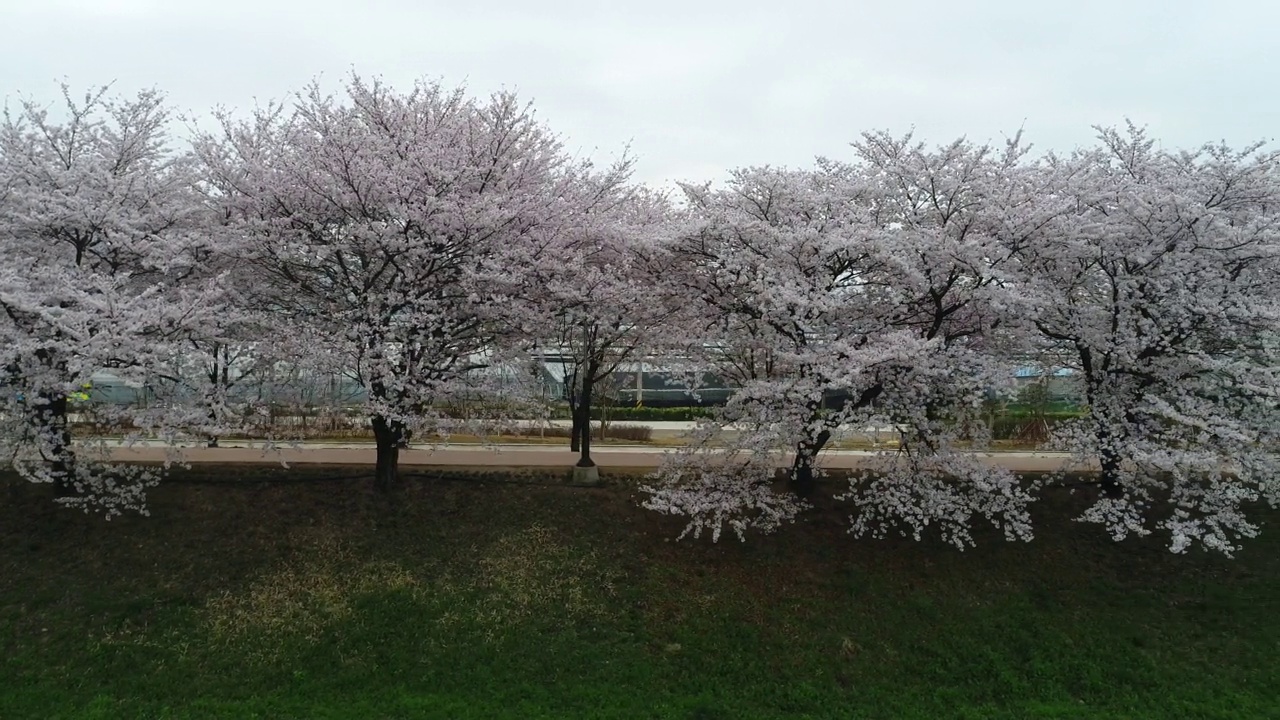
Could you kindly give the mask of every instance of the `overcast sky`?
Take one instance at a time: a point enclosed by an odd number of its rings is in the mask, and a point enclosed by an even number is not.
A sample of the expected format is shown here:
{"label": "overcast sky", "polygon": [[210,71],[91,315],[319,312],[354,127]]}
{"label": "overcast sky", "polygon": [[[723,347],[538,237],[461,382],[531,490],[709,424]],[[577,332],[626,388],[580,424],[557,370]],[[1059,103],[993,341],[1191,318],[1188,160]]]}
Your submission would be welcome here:
{"label": "overcast sky", "polygon": [[1066,150],[1091,140],[1093,124],[1121,124],[1126,116],[1147,127],[1166,145],[1185,146],[1222,138],[1235,144],[1273,138],[1280,123],[1280,2],[1226,0],[1142,2],[930,1],[824,2],[535,0],[494,2],[382,0],[0,0],[0,96],[54,98],[64,77],[78,90],[113,81],[122,92],[159,86],[179,109],[202,113],[219,104],[241,109],[295,91],[317,75],[334,86],[351,68],[406,88],[417,77],[438,78],[481,95],[503,87],[516,90],[575,151],[606,159],[631,142],[642,181],[717,180],[731,167],[762,164],[805,166],[816,155],[847,157],[849,142],[865,129],[916,130],[919,136],[938,143],[963,135],[978,141],[997,141],[1021,127],[1038,147]]}

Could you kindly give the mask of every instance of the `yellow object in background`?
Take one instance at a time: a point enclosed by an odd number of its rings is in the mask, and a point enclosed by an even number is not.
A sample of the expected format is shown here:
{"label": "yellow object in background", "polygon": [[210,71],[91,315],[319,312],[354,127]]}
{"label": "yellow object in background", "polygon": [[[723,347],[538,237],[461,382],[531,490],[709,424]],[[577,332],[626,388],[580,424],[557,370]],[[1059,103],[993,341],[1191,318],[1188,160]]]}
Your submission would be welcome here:
{"label": "yellow object in background", "polygon": [[84,402],[90,400],[90,391],[92,387],[92,383],[84,383],[82,386],[82,391],[73,393],[68,396],[68,399],[74,401],[79,401]]}

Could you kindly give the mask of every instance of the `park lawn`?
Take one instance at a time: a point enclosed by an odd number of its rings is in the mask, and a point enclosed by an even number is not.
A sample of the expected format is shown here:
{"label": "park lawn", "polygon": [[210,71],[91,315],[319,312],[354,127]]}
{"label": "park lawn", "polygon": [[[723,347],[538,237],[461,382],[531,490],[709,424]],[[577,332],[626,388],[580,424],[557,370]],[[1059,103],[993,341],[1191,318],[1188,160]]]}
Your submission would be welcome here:
{"label": "park lawn", "polygon": [[987,531],[964,553],[934,541],[856,540],[845,534],[847,510],[830,501],[773,537],[675,542],[681,523],[637,508],[638,495],[626,486],[586,489],[409,477],[405,489],[391,499],[375,496],[361,470],[255,471],[240,482],[205,482],[196,474],[153,491],[150,517],[128,516],[109,522],[53,507],[41,488],[9,482],[0,511],[0,718],[944,718],[1272,718],[1280,716],[1280,532],[1269,526],[1233,560],[1198,555],[1172,556],[1155,540],[1114,543],[1096,528],[1065,520],[1080,498],[1056,497],[1042,506],[1038,540],[1010,545]]}

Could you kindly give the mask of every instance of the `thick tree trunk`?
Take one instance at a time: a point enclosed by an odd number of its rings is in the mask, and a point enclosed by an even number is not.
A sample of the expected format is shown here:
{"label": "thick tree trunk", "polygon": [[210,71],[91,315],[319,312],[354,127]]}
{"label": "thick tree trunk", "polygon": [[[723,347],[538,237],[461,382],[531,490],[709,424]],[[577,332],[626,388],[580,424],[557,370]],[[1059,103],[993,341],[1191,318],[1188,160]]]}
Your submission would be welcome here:
{"label": "thick tree trunk", "polygon": [[802,452],[798,452],[793,465],[790,481],[792,491],[799,497],[810,497],[816,488],[816,481],[813,464],[814,458]]}
{"label": "thick tree trunk", "polygon": [[[218,435],[214,434],[207,435],[207,447],[212,448],[217,448],[219,443]],[[217,414],[214,410],[210,409],[207,416],[211,426],[216,426],[218,421]]]}
{"label": "thick tree trunk", "polygon": [[1121,479],[1121,468],[1122,458],[1114,450],[1104,446],[1100,454],[1100,471],[1099,482],[1102,493],[1107,497],[1113,499],[1121,499],[1125,494]]}
{"label": "thick tree trunk", "polygon": [[579,441],[577,450],[580,456],[579,460],[576,464],[580,467],[590,467],[595,465],[590,456],[592,438],[589,406],[584,404],[579,407],[576,413],[578,417],[575,421]]}
{"label": "thick tree trunk", "polygon": [[[1095,437],[1098,443],[1100,468],[1099,484],[1102,492],[1107,498],[1118,499],[1124,497],[1124,489],[1121,483],[1121,466],[1122,458],[1115,448],[1116,432],[1112,425],[1114,421],[1102,411],[1100,402],[1104,397],[1102,387],[1106,377],[1094,376],[1095,360],[1092,352],[1089,348],[1078,345],[1083,370],[1086,377],[1086,400],[1090,407],[1095,430]],[[1106,358],[1102,366],[1105,368]]]}
{"label": "thick tree trunk", "polygon": [[[74,483],[76,458],[72,445],[71,429],[68,415],[69,401],[65,393],[55,392],[40,392],[29,398],[29,420],[38,434],[42,453],[50,465],[50,475],[58,495],[62,497],[74,495],[76,491]],[[53,372],[56,377],[66,377],[66,365],[53,351],[46,348],[36,350],[36,357],[42,366]],[[20,377],[16,365],[11,372],[16,377]]]}
{"label": "thick tree trunk", "polygon": [[799,497],[810,497],[816,488],[815,463],[817,456],[831,438],[830,430],[823,430],[814,437],[801,442],[797,447],[797,451],[790,477],[791,490]]}
{"label": "thick tree trunk", "polygon": [[400,450],[408,446],[411,433],[402,421],[387,418],[381,415],[375,415],[371,420],[376,443],[375,488],[382,492],[389,492],[399,487],[398,463]]}
{"label": "thick tree trunk", "polygon": [[[208,375],[213,387],[221,387],[225,390],[229,385],[229,369],[227,365],[229,361],[226,355],[230,352],[227,348],[219,344],[214,344],[212,352],[212,365]],[[216,391],[209,390],[206,394],[206,402],[210,408],[207,414],[211,427],[216,427],[218,422],[217,413],[213,408],[218,396]],[[207,447],[214,448],[218,447],[218,436],[211,433],[207,438]]]}
{"label": "thick tree trunk", "polygon": [[572,452],[580,452],[581,444],[582,426],[582,417],[576,402],[571,404],[570,408],[571,418],[571,435],[570,448]]}
{"label": "thick tree trunk", "polygon": [[576,465],[580,467],[593,467],[595,464],[590,455],[592,434],[590,421],[594,380],[595,374],[598,369],[592,362],[588,367],[582,385],[582,389],[578,404],[577,412],[580,417],[579,423],[580,437],[580,457]]}
{"label": "thick tree trunk", "polygon": [[58,496],[65,497],[75,494],[75,455],[72,445],[72,440],[68,415],[68,398],[64,395],[41,394],[35,403],[35,420],[45,454],[50,463],[50,474]]}

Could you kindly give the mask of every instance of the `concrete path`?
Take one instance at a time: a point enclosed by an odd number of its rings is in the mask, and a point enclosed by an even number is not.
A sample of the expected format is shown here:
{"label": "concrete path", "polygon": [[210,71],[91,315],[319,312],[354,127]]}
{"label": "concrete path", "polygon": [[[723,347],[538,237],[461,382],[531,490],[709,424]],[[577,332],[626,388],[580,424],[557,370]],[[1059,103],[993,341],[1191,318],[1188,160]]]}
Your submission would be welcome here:
{"label": "concrete path", "polygon": [[[483,467],[492,468],[571,468],[579,456],[562,446],[512,445],[444,445],[434,448],[415,448],[402,451],[399,458],[401,466]],[[374,465],[376,460],[374,445],[365,443],[326,443],[277,446],[273,450],[228,443],[218,448],[192,447],[180,449],[182,460],[193,463],[263,464],[268,463],[351,465]],[[657,468],[665,455],[674,449],[648,446],[612,446],[593,447],[592,456],[599,467],[606,470],[639,470]],[[982,463],[1021,472],[1046,472],[1059,469],[1070,456],[1060,453],[1002,452],[977,454]],[[161,462],[170,456],[171,450],[159,445],[115,446],[109,448],[112,461],[126,462]],[[825,451],[820,462],[821,466],[836,469],[854,469],[866,466],[876,453],[869,451]],[[778,467],[789,467],[790,457],[784,454],[775,454]]]}

